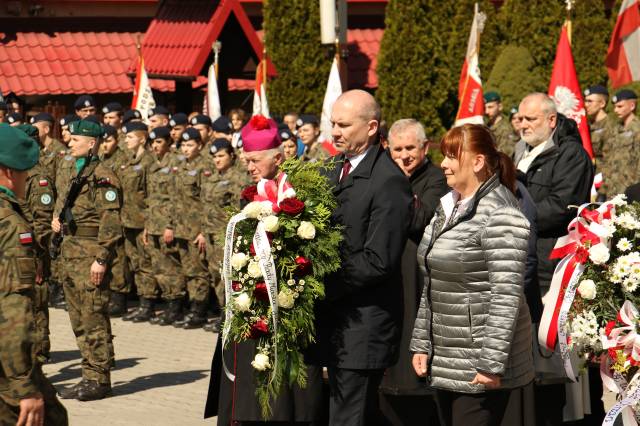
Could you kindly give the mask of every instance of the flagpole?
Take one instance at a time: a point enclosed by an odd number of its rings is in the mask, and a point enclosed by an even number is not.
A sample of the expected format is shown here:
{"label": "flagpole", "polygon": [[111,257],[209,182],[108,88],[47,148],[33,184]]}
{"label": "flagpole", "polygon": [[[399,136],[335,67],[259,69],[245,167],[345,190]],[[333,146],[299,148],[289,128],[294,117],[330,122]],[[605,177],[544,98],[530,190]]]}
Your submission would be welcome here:
{"label": "flagpole", "polygon": [[214,69],[215,73],[216,81],[218,81],[219,71],[219,54],[221,50],[221,44],[223,44],[219,41],[215,41],[212,45],[212,47],[214,54]]}
{"label": "flagpole", "polygon": [[572,33],[571,14],[575,0],[565,0],[566,6],[566,19],[565,24],[567,28],[567,36],[569,41],[569,45],[573,44],[572,43]]}
{"label": "flagpole", "polygon": [[265,43],[263,46],[262,70],[263,76],[263,83],[265,90],[265,94],[267,90],[267,53],[266,42],[266,38],[264,39]]}

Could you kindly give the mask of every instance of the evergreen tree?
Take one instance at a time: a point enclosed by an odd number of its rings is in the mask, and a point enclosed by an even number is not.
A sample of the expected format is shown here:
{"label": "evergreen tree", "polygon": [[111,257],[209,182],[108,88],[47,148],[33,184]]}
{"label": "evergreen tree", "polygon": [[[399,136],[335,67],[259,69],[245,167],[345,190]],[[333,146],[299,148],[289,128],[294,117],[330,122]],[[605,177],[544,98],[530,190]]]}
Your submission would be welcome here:
{"label": "evergreen tree", "polygon": [[535,71],[536,67],[533,57],[525,47],[512,45],[507,45],[501,52],[498,57],[484,86],[485,91],[496,91],[500,93],[505,110],[513,106],[517,106],[523,97],[529,93],[539,91],[546,93],[548,84],[548,81]]}
{"label": "evergreen tree", "polygon": [[443,132],[443,124],[437,108],[446,101],[446,91],[438,87],[439,77],[448,73],[446,53],[446,41],[447,35],[443,30],[445,23],[442,16],[446,15],[449,3],[438,0],[392,0],[387,5],[385,21],[386,28],[379,53],[377,71],[379,82],[377,97],[381,104],[386,122],[391,123],[397,119],[411,117],[422,121],[428,134],[434,135]]}
{"label": "evergreen tree", "polygon": [[277,77],[271,80],[267,86],[270,111],[275,114],[283,114],[290,110],[306,113],[320,114],[332,59],[320,42],[319,5],[318,0],[264,0],[263,5],[265,39],[268,55],[277,69]]}

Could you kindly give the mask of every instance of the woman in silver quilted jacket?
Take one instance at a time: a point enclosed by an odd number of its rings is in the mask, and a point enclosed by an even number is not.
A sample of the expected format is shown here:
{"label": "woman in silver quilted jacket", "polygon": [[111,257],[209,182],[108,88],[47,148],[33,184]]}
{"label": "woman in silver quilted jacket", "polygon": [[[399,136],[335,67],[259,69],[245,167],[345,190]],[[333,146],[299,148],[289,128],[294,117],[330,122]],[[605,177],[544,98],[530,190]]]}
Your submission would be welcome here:
{"label": "woman in silver quilted jacket", "polygon": [[[441,148],[444,158],[442,165],[448,184],[453,190],[442,198],[435,215],[426,229],[418,250],[418,262],[425,277],[425,284],[414,328],[410,349],[413,353],[413,366],[418,376],[426,376],[435,390],[442,425],[501,425],[512,391],[519,391],[534,379],[531,343],[531,321],[523,291],[524,276],[529,236],[529,223],[520,211],[514,193],[516,185],[514,164],[506,155],[496,150],[493,136],[486,126],[467,124],[449,131],[442,140]],[[523,398],[510,398],[508,425],[520,425],[519,415],[511,416],[511,412],[523,412],[516,406]]]}

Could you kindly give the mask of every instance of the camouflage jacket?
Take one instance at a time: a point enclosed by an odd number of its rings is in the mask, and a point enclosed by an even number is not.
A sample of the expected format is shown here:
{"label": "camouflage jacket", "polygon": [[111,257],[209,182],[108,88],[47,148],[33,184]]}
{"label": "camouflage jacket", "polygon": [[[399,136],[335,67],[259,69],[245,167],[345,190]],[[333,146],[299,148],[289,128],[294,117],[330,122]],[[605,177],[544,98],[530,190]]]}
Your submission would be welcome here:
{"label": "camouflage jacket", "polygon": [[490,128],[496,140],[496,148],[510,157],[513,155],[515,146],[519,139],[518,135],[514,131],[509,121],[504,117],[493,124]]}
{"label": "camouflage jacket", "polygon": [[37,164],[36,166],[29,170],[26,184],[25,197],[24,201],[21,205],[22,210],[32,226],[35,236],[34,241],[39,251],[47,249],[51,233],[51,223],[56,199],[55,188],[53,179],[45,174],[45,169],[41,164]]}
{"label": "camouflage jacket", "polygon": [[232,165],[224,174],[220,174],[215,168],[207,167],[203,170],[201,189],[201,197],[203,205],[204,217],[202,224],[203,232],[208,234],[219,235],[223,234],[228,219],[225,210],[226,207],[239,205],[241,191],[249,182],[248,176]]}
{"label": "camouflage jacket", "polygon": [[[75,234],[68,232],[65,236],[61,247],[63,258],[79,258],[92,257],[109,260],[117,242],[122,236],[122,231],[119,214],[121,206],[121,188],[119,180],[113,172],[102,165],[96,160],[86,167],[85,174],[87,180],[75,202],[74,206],[71,210],[77,230]],[[66,181],[56,182],[56,188],[59,195],[55,206],[54,215],[58,216],[63,206],[69,190],[72,177],[77,174],[74,161],[65,163],[65,169],[60,175],[65,177]],[[65,228],[71,228],[67,224]]]}
{"label": "camouflage jacket", "polygon": [[608,116],[607,117],[599,121],[589,123],[592,148],[596,161],[597,168],[603,157],[603,153],[606,145],[612,142],[612,138],[615,126],[614,120]]}
{"label": "camouflage jacket", "polygon": [[114,152],[109,155],[101,154],[100,159],[102,165],[111,169],[114,173],[118,174],[121,166],[126,164],[128,161],[127,150],[122,148],[118,146]]}
{"label": "camouflage jacket", "polygon": [[33,293],[35,282],[35,260],[32,242],[31,228],[23,215],[14,197],[4,192],[0,192],[0,397],[17,401],[39,392],[37,384],[34,380],[34,372],[37,367],[32,348],[34,340]]}
{"label": "camouflage jacket", "polygon": [[153,164],[149,167],[147,179],[147,208],[145,214],[145,227],[150,235],[162,235],[165,229],[174,229],[175,225],[174,221],[175,219],[176,197],[178,193],[175,188],[176,174],[179,169],[181,162],[175,154],[168,153],[159,161],[156,159]]}
{"label": "camouflage jacket", "polygon": [[60,164],[64,161],[64,157],[68,154],[68,148],[57,139],[52,139],[51,143],[46,147],[41,150],[40,155],[39,163],[43,169],[43,174],[44,174],[54,180]]}
{"label": "camouflage jacket", "polygon": [[304,161],[319,161],[323,162],[330,157],[329,153],[322,147],[322,143],[316,141],[309,147],[305,147],[304,153],[302,154],[301,159]]}
{"label": "camouflage jacket", "polygon": [[611,142],[604,145],[603,158],[599,169],[603,176],[603,184],[599,190],[599,192],[610,198],[620,193],[624,193],[625,189],[629,186],[640,181],[640,119],[635,116],[626,128],[622,123],[617,123],[613,128]]}
{"label": "camouflage jacket", "polygon": [[175,188],[176,192],[173,222],[175,225],[174,233],[176,238],[191,240],[195,238],[198,234],[202,232],[202,225],[203,219],[201,195],[201,187],[203,175],[203,170],[210,167],[209,163],[210,159],[206,158],[202,155],[199,155],[191,161],[182,161],[179,166],[175,176]]}
{"label": "camouflage jacket", "polygon": [[130,158],[128,162],[121,165],[119,171],[115,172],[119,178],[123,193],[123,201],[120,215],[123,227],[137,229],[143,229],[145,226],[145,212],[147,208],[147,178],[149,167],[155,162],[152,154],[145,150],[138,158]]}

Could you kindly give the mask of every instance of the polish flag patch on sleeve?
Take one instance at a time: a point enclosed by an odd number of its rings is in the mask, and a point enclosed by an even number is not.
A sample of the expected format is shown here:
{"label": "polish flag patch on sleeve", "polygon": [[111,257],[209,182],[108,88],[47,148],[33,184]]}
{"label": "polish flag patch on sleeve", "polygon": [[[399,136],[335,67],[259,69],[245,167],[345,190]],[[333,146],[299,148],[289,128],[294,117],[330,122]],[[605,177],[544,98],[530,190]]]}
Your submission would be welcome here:
{"label": "polish flag patch on sleeve", "polygon": [[46,179],[40,179],[39,181],[39,185],[40,187],[44,187],[48,186],[48,180]]}
{"label": "polish flag patch on sleeve", "polygon": [[30,244],[33,242],[33,238],[31,233],[29,232],[25,232],[27,233],[20,233],[19,236],[20,243],[24,245],[29,244]]}

